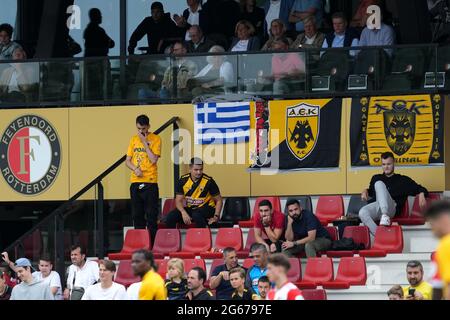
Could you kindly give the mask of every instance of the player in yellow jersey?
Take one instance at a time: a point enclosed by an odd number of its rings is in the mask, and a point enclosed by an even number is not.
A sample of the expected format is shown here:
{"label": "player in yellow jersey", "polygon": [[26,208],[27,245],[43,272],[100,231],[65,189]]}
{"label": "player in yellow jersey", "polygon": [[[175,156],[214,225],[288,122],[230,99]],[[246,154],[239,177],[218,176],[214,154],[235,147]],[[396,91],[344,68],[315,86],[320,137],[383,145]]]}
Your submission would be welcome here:
{"label": "player in yellow jersey", "polygon": [[444,300],[450,300],[450,201],[439,201],[432,204],[425,212],[425,217],[430,224],[434,235],[440,239],[435,256],[439,276],[442,282],[443,296]]}
{"label": "player in yellow jersey", "polygon": [[163,278],[157,273],[157,267],[154,260],[153,254],[147,250],[142,249],[134,252],[132,256],[132,262],[131,262],[134,274],[141,277],[142,281],[141,287],[139,291],[139,300],[167,300],[167,292]]}
{"label": "player in yellow jersey", "polygon": [[149,118],[145,115],[139,115],[136,120],[137,134],[132,137],[127,151],[126,164],[128,168],[132,171],[130,179],[131,183],[130,189],[130,193],[134,226],[137,229],[144,229],[147,227],[150,233],[152,244],[154,241],[157,229],[157,222],[159,211],[158,207],[159,195],[157,169],[157,163],[161,153],[161,140],[159,136],[149,132],[150,124]]}

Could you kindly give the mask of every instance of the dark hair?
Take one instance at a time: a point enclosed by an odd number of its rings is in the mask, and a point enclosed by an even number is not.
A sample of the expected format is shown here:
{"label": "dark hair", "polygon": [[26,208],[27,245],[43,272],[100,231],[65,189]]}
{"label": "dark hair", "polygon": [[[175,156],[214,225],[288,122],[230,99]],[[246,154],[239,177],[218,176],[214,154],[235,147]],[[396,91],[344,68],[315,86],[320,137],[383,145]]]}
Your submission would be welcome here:
{"label": "dark hair", "polygon": [[274,40],[273,44],[283,44],[289,47],[290,44],[288,39],[286,37],[282,37],[276,40]]}
{"label": "dark hair", "polygon": [[203,284],[206,279],[206,272],[200,267],[195,267],[190,270],[192,271],[197,271],[198,275],[198,279],[201,280],[202,280]]}
{"label": "dark hair", "polygon": [[99,265],[104,265],[106,269],[107,270],[112,272],[116,272],[116,266],[114,262],[110,260],[100,260],[99,263]]}
{"label": "dark hair", "polygon": [[240,277],[244,279],[245,279],[246,275],[246,270],[241,267],[234,267],[236,268],[232,268],[229,272],[230,276],[233,273],[239,273]]}
{"label": "dark hair", "polygon": [[262,276],[258,279],[258,283],[261,282],[265,283],[269,283],[270,285],[270,282],[267,276]]}
{"label": "dark hair", "polygon": [[223,249],[223,256],[226,257],[229,253],[237,251],[234,249],[236,248],[231,247],[227,247]]}
{"label": "dark hair", "polygon": [[142,126],[149,126],[150,124],[149,117],[143,114],[144,115],[139,115],[136,119],[136,123]]}
{"label": "dark hair", "polygon": [[155,9],[159,9],[164,12],[163,4],[161,2],[157,1],[158,2],[153,2],[151,6],[151,10]]}
{"label": "dark hair", "polygon": [[387,294],[388,296],[392,294],[399,295],[401,297],[403,297],[404,296],[402,287],[399,285],[394,285],[393,287],[388,290]]}
{"label": "dark hair", "polygon": [[260,250],[266,253],[268,252],[266,246],[264,244],[258,243],[253,243],[250,248],[250,252],[258,251]]}
{"label": "dark hair", "polygon": [[272,209],[272,205],[270,201],[265,199],[265,200],[260,201],[259,205],[258,206],[258,207],[267,206],[271,209]]}
{"label": "dark hair", "polygon": [[53,261],[49,255],[45,254],[43,255],[41,255],[39,259],[39,261],[43,261],[47,262],[51,264],[53,264]]}
{"label": "dark hair", "polygon": [[80,254],[82,255],[86,255],[86,248],[79,244],[75,244],[71,246],[70,252],[74,251],[79,248],[80,250]]}
{"label": "dark hair", "polygon": [[272,254],[268,259],[268,264],[271,264],[275,266],[279,266],[283,267],[286,271],[287,272],[290,268],[291,266],[289,260],[285,255],[281,253],[276,253],[278,254]]}
{"label": "dark hair", "polygon": [[188,49],[187,44],[185,41],[177,41],[172,45],[175,46],[175,44],[179,44],[180,45],[185,49],[187,50]]}
{"label": "dark hair", "polygon": [[157,271],[158,267],[156,263],[152,252],[148,250],[143,249],[139,249],[139,250],[134,251],[132,255],[137,254],[143,255],[144,259],[144,260],[149,262],[151,267],[156,271]]}
{"label": "dark hair", "polygon": [[416,260],[412,260],[407,263],[407,268],[415,268],[419,267],[422,272],[423,272],[423,266],[421,262]]}
{"label": "dark hair", "polygon": [[192,159],[191,157],[190,164],[191,168],[194,165],[202,165],[203,167],[203,161],[202,159],[197,157],[193,157]]}
{"label": "dark hair", "polygon": [[395,159],[393,153],[391,152],[385,152],[381,154],[381,159],[385,160],[389,158]]}
{"label": "dark hair", "polygon": [[98,18],[101,17],[101,11],[97,8],[92,8],[90,9],[88,14],[91,21],[93,21],[98,22]]}
{"label": "dark hair", "polygon": [[440,200],[432,203],[424,213],[425,218],[429,219],[430,218],[435,218],[441,215],[446,214],[450,214],[450,202],[447,200]]}
{"label": "dark hair", "polygon": [[288,199],[286,204],[286,208],[288,208],[290,206],[295,204],[299,206],[299,207],[301,206],[299,201],[296,199]]}
{"label": "dark hair", "polygon": [[8,35],[10,39],[12,36],[13,31],[13,27],[9,24],[5,23],[0,25],[0,32],[5,31]]}
{"label": "dark hair", "polygon": [[347,19],[344,13],[342,12],[337,12],[332,15],[332,20],[335,19],[341,19],[345,21],[346,23],[347,21]]}

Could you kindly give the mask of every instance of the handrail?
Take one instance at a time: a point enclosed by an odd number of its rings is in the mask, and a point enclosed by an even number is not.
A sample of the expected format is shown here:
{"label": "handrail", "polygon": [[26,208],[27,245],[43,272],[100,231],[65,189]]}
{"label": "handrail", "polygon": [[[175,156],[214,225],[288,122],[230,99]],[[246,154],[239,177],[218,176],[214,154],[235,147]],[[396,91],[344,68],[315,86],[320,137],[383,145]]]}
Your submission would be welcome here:
{"label": "handrail", "polygon": [[[22,242],[25,238],[29,236],[36,230],[47,223],[56,216],[65,212],[70,206],[75,201],[85,193],[93,187],[99,183],[107,176],[118,167],[126,160],[126,155],[124,155],[104,171],[98,176],[90,182],[78,192],[57,208],[51,213],[34,226],[11,244],[3,251],[9,251]],[[154,131],[155,134],[159,134],[171,125],[176,124],[179,118],[180,117],[173,117],[165,123],[160,127]]]}

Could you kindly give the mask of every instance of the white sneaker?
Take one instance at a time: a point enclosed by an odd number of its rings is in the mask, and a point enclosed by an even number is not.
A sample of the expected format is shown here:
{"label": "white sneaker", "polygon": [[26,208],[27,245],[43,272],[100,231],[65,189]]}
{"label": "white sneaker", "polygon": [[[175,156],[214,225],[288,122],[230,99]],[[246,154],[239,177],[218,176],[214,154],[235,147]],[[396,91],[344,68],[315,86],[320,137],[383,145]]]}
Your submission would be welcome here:
{"label": "white sneaker", "polygon": [[379,226],[389,226],[391,225],[391,221],[388,215],[382,215]]}

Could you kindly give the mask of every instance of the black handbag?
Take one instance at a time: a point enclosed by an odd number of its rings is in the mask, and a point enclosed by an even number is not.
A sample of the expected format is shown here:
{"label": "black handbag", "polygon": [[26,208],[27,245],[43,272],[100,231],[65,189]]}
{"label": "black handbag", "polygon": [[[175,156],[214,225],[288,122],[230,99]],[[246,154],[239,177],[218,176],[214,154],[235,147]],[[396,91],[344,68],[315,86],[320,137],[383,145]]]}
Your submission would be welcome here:
{"label": "black handbag", "polygon": [[83,287],[75,287],[76,274],[76,270],[74,273],[74,276],[72,284],[72,288],[70,296],[70,300],[81,300],[84,294],[85,290]]}

